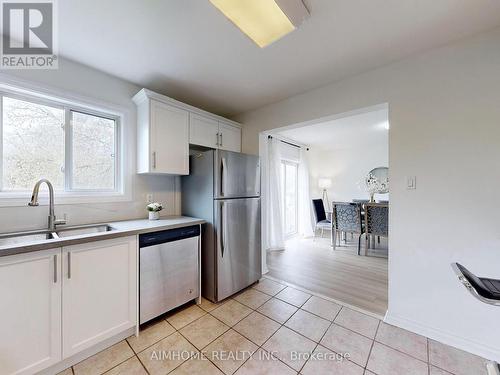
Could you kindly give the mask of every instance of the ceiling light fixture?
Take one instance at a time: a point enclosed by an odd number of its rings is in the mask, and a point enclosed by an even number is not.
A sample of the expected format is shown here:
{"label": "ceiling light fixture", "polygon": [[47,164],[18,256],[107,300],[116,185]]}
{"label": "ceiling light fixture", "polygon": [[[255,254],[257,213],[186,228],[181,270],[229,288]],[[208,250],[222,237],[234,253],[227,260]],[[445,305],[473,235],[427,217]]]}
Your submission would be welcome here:
{"label": "ceiling light fixture", "polygon": [[302,0],[208,0],[220,11],[261,48],[265,47],[296,29],[309,15],[309,13]]}

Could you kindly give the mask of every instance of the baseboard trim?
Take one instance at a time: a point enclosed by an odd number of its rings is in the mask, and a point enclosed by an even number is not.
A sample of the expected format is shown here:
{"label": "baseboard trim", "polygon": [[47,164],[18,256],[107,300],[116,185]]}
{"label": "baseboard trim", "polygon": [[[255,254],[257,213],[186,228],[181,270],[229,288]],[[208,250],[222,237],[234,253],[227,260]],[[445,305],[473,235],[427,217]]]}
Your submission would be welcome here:
{"label": "baseboard trim", "polygon": [[50,367],[43,370],[38,373],[40,375],[50,375],[57,374],[62,371],[76,364],[93,355],[98,353],[119,342],[135,334],[137,328],[134,326],[102,342],[84,350]]}
{"label": "baseboard trim", "polygon": [[434,340],[482,357],[492,361],[500,362],[500,349],[491,347],[450,333],[415,321],[392,314],[388,311],[384,318],[384,322],[427,337]]}

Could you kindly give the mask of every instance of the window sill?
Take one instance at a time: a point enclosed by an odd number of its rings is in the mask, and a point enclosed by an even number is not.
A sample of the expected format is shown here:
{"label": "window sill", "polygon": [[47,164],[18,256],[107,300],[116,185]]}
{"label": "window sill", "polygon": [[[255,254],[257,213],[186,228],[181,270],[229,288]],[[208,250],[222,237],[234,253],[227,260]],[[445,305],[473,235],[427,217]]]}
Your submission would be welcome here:
{"label": "window sill", "polygon": [[[122,202],[131,201],[131,195],[120,192],[94,192],[90,193],[74,192],[55,192],[54,201],[55,205],[93,204],[104,203]],[[0,207],[22,207],[27,206],[31,198],[31,192],[2,192],[0,195]],[[48,205],[49,203],[48,194],[40,192],[39,197],[39,202],[40,206]]]}

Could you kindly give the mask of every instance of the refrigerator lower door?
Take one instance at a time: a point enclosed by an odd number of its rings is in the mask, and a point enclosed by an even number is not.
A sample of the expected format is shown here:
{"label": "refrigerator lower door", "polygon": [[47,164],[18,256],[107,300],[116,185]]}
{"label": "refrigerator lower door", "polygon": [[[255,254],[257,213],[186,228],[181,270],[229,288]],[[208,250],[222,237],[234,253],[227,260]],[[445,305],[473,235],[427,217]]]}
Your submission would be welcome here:
{"label": "refrigerator lower door", "polygon": [[262,275],[261,266],[260,198],[247,198],[243,199],[219,200],[214,202],[216,215],[217,231],[216,241],[217,261],[216,269],[217,301],[223,300],[260,279]]}
{"label": "refrigerator lower door", "polygon": [[217,150],[215,153],[214,168],[215,198],[220,199],[250,197],[256,197],[260,196],[260,162],[258,156],[242,154],[241,153]]}

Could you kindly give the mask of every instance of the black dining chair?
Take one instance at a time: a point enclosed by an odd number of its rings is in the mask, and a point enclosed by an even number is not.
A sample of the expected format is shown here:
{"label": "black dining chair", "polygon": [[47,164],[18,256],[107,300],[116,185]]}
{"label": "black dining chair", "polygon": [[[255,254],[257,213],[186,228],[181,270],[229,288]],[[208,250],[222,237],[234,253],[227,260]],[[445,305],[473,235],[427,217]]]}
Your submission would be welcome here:
{"label": "black dining chair", "polygon": [[343,202],[333,202],[333,222],[332,245],[334,250],[336,249],[336,245],[338,236],[339,233],[349,233],[358,235],[358,255],[360,255],[361,241],[361,237],[364,231],[361,213],[361,205],[357,203]]}
{"label": "black dining chair", "polygon": [[316,223],[315,222],[314,235],[314,240],[316,237],[317,229],[321,229],[321,237],[323,237],[324,230],[332,230],[331,225],[332,225],[330,220],[327,220],[325,211],[323,201],[322,199],[313,199],[312,201],[313,205]]}

